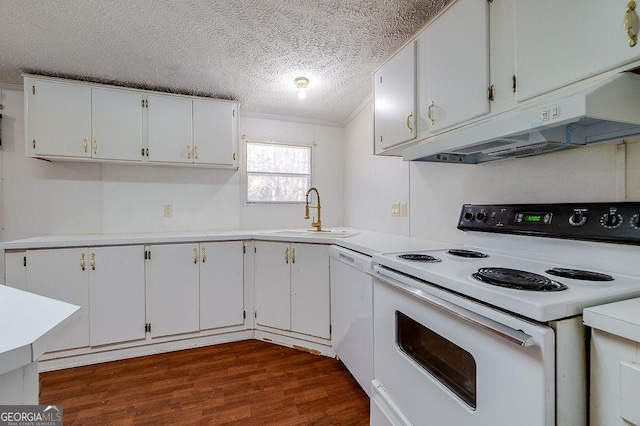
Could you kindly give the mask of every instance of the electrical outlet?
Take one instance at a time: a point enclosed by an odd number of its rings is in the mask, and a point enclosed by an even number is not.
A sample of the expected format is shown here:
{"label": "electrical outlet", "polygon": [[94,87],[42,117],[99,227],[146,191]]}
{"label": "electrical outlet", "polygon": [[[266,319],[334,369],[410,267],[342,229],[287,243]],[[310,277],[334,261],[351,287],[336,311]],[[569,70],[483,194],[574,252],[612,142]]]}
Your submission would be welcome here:
{"label": "electrical outlet", "polygon": [[172,204],[165,204],[164,207],[164,217],[172,217],[173,215],[173,209]]}
{"label": "electrical outlet", "polygon": [[404,217],[408,216],[408,203],[406,202],[401,202],[400,205],[400,216]]}
{"label": "electrical outlet", "polygon": [[391,205],[391,215],[394,216],[399,216],[400,214],[400,203],[398,202],[393,202]]}

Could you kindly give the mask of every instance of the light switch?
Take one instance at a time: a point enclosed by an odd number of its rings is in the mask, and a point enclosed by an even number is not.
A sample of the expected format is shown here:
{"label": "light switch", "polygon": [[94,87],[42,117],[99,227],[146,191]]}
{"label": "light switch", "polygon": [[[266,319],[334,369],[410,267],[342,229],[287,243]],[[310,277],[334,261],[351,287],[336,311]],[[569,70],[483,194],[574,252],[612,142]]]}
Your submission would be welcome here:
{"label": "light switch", "polygon": [[551,109],[551,117],[552,119],[560,117],[559,116],[559,107],[557,106],[552,106]]}
{"label": "light switch", "polygon": [[391,215],[394,216],[400,216],[400,203],[398,202],[393,202],[391,205]]}
{"label": "light switch", "polygon": [[408,216],[408,203],[406,202],[401,202],[400,205],[400,216],[404,217]]}
{"label": "light switch", "polygon": [[164,207],[164,217],[172,217],[173,215],[173,211],[172,204],[165,204]]}

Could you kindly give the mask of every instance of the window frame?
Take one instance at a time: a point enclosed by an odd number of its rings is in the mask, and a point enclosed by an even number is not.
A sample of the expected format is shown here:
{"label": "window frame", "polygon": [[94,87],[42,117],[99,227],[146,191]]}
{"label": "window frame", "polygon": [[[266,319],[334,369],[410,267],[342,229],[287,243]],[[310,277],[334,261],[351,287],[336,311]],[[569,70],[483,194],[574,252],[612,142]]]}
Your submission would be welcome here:
{"label": "window frame", "polygon": [[[248,194],[249,187],[248,183],[250,175],[281,176],[309,176],[309,188],[313,186],[314,176],[314,143],[288,142],[268,140],[270,141],[259,140],[243,139],[243,147],[242,152],[244,157],[241,162],[242,178],[242,195],[244,206],[293,205],[298,205],[305,204],[306,200],[296,201],[277,201],[273,200],[265,201],[249,201]],[[288,148],[305,148],[309,150],[309,174],[272,172],[248,172],[248,144],[276,146]]]}

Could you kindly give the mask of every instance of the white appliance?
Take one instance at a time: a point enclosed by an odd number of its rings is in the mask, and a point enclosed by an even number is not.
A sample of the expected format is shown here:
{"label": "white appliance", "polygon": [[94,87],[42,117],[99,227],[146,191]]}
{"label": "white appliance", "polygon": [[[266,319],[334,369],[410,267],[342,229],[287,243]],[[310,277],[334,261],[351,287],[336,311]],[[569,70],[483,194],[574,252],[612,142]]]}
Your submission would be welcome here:
{"label": "white appliance", "polygon": [[437,135],[403,151],[403,159],[408,160],[473,164],[496,160],[529,156],[582,146],[592,143],[621,139],[640,134],[640,76],[632,73],[622,73],[612,77],[591,79],[587,82],[581,82],[550,93],[509,111],[489,117],[472,124]]}
{"label": "white appliance", "polygon": [[330,263],[331,300],[332,336],[332,345],[339,358],[344,364],[366,393],[371,397],[371,382],[373,378],[373,284],[372,277],[367,273],[372,271],[372,260],[370,256],[332,245],[329,249]]}
{"label": "white appliance", "polygon": [[637,266],[640,252],[640,203],[586,203],[572,204],[478,206],[464,205],[458,223],[458,228],[467,232],[465,246],[452,250],[432,250],[415,253],[388,253],[374,256],[374,376],[383,412],[393,413],[387,424],[436,424],[494,426],[518,424],[522,426],[586,425],[588,416],[587,334],[580,318],[584,307],[640,296],[640,270]]}

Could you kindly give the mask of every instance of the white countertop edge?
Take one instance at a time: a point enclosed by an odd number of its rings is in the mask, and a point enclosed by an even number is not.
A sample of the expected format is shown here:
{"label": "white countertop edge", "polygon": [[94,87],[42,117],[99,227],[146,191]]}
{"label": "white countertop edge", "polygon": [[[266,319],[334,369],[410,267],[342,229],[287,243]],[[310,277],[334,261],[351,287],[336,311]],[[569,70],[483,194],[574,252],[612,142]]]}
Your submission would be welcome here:
{"label": "white countertop edge", "polygon": [[371,256],[375,253],[416,250],[428,250],[437,247],[449,247],[453,245],[448,243],[353,228],[337,227],[332,227],[331,231],[355,233],[348,237],[340,237],[305,235],[283,235],[283,231],[306,231],[310,229],[268,229],[246,230],[142,233],[120,234],[94,234],[54,235],[31,238],[0,243],[0,250],[15,250],[38,249],[72,247],[85,247],[121,245],[189,243],[224,241],[251,240],[280,241],[337,245]]}
{"label": "white countertop edge", "polygon": [[626,300],[584,309],[583,320],[584,324],[592,328],[599,330],[640,343],[640,298]]}
{"label": "white countertop edge", "polygon": [[0,375],[24,366],[37,360],[48,348],[51,341],[61,335],[65,328],[65,324],[79,313],[80,307],[67,303],[1,285],[0,290],[0,324],[4,324],[0,332]]}

